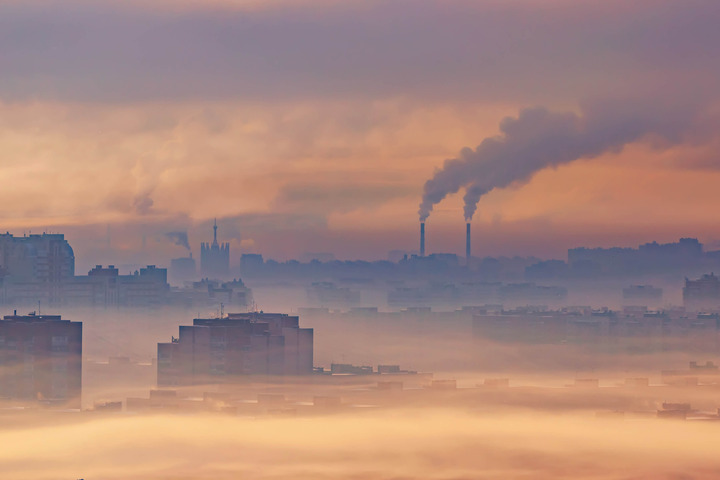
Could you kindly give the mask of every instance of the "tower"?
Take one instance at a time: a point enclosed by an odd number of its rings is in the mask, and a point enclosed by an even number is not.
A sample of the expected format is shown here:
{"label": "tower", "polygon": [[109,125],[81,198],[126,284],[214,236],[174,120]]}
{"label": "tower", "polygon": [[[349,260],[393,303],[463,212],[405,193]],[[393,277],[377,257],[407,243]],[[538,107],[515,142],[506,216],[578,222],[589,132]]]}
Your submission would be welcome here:
{"label": "tower", "polygon": [[205,242],[201,243],[201,272],[204,277],[220,279],[227,276],[229,272],[229,254],[230,248],[229,243],[218,243],[217,236],[217,232],[218,228],[216,218],[213,224],[213,242],[210,244]]}

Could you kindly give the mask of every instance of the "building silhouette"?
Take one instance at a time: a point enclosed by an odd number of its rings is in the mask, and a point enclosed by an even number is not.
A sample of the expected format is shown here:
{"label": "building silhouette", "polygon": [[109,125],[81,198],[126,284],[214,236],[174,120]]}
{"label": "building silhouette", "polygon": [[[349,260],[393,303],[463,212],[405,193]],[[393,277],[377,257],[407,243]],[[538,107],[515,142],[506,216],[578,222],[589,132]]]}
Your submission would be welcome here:
{"label": "building silhouette", "polygon": [[657,305],[661,303],[663,296],[663,289],[649,285],[633,285],[622,289],[623,304],[631,304],[633,303],[643,305]]}
{"label": "building silhouette", "polygon": [[229,243],[225,243],[219,244],[217,240],[217,222],[215,221],[213,226],[214,236],[212,244],[201,242],[201,272],[204,277],[223,277],[228,275],[229,271],[229,261],[230,247]]}
{"label": "building silhouette", "polygon": [[8,290],[13,295],[19,297],[21,302],[28,298],[34,305],[39,301],[52,305],[59,304],[62,296],[62,286],[66,280],[74,276],[75,264],[75,258],[73,250],[62,234],[33,234],[21,237],[16,237],[11,234],[0,234],[0,302],[8,297]]}
{"label": "building silhouette", "polygon": [[716,311],[720,308],[720,279],[712,273],[710,274],[705,274],[700,278],[696,280],[685,279],[685,285],[683,289],[683,298],[684,306],[690,310],[700,310],[704,309]]}
{"label": "building silhouette", "polygon": [[86,276],[76,276],[67,280],[63,287],[62,304],[70,306],[121,307],[145,307],[156,306],[166,303],[168,298],[169,286],[167,282],[167,269],[149,265],[129,275],[121,275],[118,268],[113,265],[106,267],[97,264]]}
{"label": "building silhouette", "polygon": [[0,322],[0,396],[13,400],[36,401],[71,408],[80,408],[81,394],[82,350],[82,322],[64,320],[58,315],[37,315],[33,313],[25,316],[13,315],[5,316]]}
{"label": "building silhouette", "polygon": [[157,385],[186,385],[229,382],[247,375],[310,375],[313,370],[313,328],[299,328],[299,317],[283,314],[253,313],[231,314],[222,318],[194,319],[192,326],[179,326],[179,338],[173,338],[171,343],[158,343]]}
{"label": "building silhouette", "polygon": [[188,257],[183,257],[171,259],[170,270],[170,277],[176,282],[182,284],[182,282],[194,280],[197,272],[195,258],[194,260],[191,252]]}

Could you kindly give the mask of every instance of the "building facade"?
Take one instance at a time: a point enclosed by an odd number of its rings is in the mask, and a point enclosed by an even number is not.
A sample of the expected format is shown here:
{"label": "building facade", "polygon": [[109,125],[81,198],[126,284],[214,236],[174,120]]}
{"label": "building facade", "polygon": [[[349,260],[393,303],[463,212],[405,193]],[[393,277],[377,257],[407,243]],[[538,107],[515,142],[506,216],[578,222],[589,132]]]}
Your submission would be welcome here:
{"label": "building facade", "polygon": [[39,315],[31,314],[26,316],[13,315],[5,316],[0,323],[0,397],[10,400],[33,401],[70,408],[80,408],[81,403],[82,341],[82,323],[63,319],[58,315]]}
{"label": "building facade", "polygon": [[154,265],[149,265],[129,275],[120,275],[118,269],[113,264],[106,267],[98,265],[89,271],[87,276],[77,276],[67,280],[62,289],[62,304],[70,306],[115,307],[147,307],[158,306],[168,302],[169,286],[167,282],[167,269],[159,268]]}
{"label": "building facade", "polygon": [[712,273],[706,274],[696,280],[685,279],[685,285],[683,289],[683,299],[685,308],[692,310],[703,310],[720,311],[720,279]]}
{"label": "building facade", "polygon": [[171,343],[158,343],[158,385],[186,385],[229,382],[248,375],[310,375],[313,370],[313,328],[299,328],[299,317],[286,314],[248,313],[230,314],[224,318],[195,319],[192,326],[180,326],[178,338],[173,338]]}
{"label": "building facade", "polygon": [[35,234],[19,237],[8,233],[0,235],[0,301],[4,302],[10,300],[18,304],[30,304],[35,305],[40,302],[50,305],[59,305],[62,295],[62,287],[66,280],[74,276],[75,266],[75,258],[73,250],[62,234]]}

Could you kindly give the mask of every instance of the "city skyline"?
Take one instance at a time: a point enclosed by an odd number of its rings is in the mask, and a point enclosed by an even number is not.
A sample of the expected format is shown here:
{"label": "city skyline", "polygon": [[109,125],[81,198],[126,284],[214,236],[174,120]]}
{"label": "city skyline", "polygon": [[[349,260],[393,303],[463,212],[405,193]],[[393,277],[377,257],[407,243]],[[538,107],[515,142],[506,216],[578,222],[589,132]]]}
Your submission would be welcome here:
{"label": "city skyline", "polygon": [[[577,245],[605,246],[697,236],[709,245],[720,241],[712,206],[720,203],[717,149],[717,68],[711,60],[719,36],[714,27],[719,7],[713,2],[550,2],[455,2],[450,6],[428,1],[356,4],[309,0],[301,2],[192,2],[181,8],[170,3],[102,2],[91,7],[82,0],[43,10],[34,2],[0,4],[8,38],[0,89],[0,143],[3,161],[0,215],[11,232],[63,231],[93,265],[109,241],[127,263],[143,263],[143,248],[160,250],[164,233],[187,230],[194,245],[207,240],[206,228],[216,216],[233,251],[257,252],[278,259],[296,258],[308,251],[329,251],[344,259],[385,258],[391,249],[416,249],[417,207],[425,183],[445,161],[499,133],[504,119],[536,106],[567,115],[601,104],[606,120],[632,130],[636,116],[678,124],[655,137],[637,136],[592,158],[541,169],[524,183],[496,189],[483,197],[473,220],[475,255],[534,255],[549,258]],[[462,190],[439,203],[428,221],[428,251],[463,252]],[[83,244],[91,231],[97,239]]]}
{"label": "city skyline", "polygon": [[554,479],[716,479],[720,466],[713,443],[720,423],[720,169],[720,0],[0,0],[0,364],[0,471],[9,479],[347,480],[511,478]]}

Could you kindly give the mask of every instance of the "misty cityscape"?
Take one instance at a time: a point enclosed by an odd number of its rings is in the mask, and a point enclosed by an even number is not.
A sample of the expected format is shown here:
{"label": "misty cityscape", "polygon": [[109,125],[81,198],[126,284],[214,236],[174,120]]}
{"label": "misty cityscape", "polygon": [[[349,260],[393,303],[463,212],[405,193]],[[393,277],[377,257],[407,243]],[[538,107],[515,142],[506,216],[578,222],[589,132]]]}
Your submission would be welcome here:
{"label": "misty cityscape", "polygon": [[499,2],[493,0],[336,2],[323,0],[51,1],[0,2],[0,268],[0,477],[19,480],[428,479],[715,479],[720,473],[714,442],[720,430],[720,262],[718,100],[720,3],[707,0]]}

